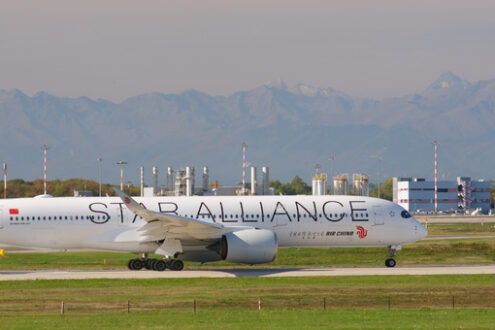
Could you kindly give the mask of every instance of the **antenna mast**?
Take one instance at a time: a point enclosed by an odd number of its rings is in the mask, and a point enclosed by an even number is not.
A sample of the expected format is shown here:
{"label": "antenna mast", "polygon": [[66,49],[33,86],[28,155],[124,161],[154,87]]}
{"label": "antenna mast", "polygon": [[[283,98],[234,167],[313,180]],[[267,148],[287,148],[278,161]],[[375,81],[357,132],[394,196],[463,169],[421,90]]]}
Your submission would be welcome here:
{"label": "antenna mast", "polygon": [[44,193],[46,196],[47,192],[47,150],[51,148],[46,145],[45,143],[42,148],[43,150],[43,155],[44,159],[43,163],[44,169],[43,167],[44,183]]}

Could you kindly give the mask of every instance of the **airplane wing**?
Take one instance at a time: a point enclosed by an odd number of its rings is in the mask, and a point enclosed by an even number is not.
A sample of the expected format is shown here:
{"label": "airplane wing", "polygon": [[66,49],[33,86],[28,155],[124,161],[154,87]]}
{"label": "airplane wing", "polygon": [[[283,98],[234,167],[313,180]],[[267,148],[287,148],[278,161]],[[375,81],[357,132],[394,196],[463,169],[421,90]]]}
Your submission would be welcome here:
{"label": "airplane wing", "polygon": [[166,213],[160,213],[148,210],[138,203],[132,198],[116,188],[113,188],[131,212],[139,216],[148,223],[137,229],[141,233],[140,242],[156,241],[165,239],[190,240],[215,240],[221,238],[225,227],[221,224],[213,223]]}

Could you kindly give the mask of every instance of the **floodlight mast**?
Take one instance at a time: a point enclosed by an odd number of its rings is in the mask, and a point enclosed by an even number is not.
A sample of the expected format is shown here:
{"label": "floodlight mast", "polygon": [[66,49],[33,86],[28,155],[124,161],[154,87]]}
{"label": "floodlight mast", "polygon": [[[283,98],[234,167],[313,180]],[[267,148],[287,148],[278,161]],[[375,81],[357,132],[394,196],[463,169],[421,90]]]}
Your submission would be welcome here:
{"label": "floodlight mast", "polygon": [[121,160],[115,164],[120,165],[121,165],[121,175],[120,190],[123,191],[123,183],[124,179],[123,181],[124,173],[124,165],[129,164],[126,162]]}
{"label": "floodlight mast", "polygon": [[6,199],[7,195],[7,163],[5,162],[3,163],[4,175],[4,199]]}
{"label": "floodlight mast", "polygon": [[242,144],[242,186],[241,193],[242,195],[246,195],[245,187],[246,181],[246,149],[248,145],[244,142]]}

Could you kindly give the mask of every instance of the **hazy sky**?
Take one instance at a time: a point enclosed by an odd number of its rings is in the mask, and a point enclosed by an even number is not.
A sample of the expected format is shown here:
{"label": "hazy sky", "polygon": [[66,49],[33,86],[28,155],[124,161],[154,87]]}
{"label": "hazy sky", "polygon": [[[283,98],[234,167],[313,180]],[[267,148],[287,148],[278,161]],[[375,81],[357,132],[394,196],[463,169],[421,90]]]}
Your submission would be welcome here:
{"label": "hazy sky", "polygon": [[2,0],[0,14],[0,89],[18,88],[30,94],[43,90],[58,96],[86,96],[120,101],[126,97],[153,91],[174,93],[193,88],[217,95],[228,95],[236,91],[249,89],[272,80],[283,79],[290,85],[303,82],[320,87],[331,87],[353,95],[379,98],[421,91],[442,72],[451,71],[470,81],[495,78],[495,1],[459,1],[453,0],[417,1],[318,1],[314,0],[296,1],[259,0],[241,1],[192,1],[60,0]]}

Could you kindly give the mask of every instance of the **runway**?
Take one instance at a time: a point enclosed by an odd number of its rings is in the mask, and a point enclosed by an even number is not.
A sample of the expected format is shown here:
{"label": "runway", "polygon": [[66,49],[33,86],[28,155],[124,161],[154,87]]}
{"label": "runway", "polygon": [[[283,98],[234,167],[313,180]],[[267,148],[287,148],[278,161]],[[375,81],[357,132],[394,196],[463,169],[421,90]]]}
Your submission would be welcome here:
{"label": "runway", "polygon": [[442,266],[420,267],[399,267],[393,268],[379,267],[357,268],[279,268],[225,269],[166,271],[162,272],[142,270],[143,271],[8,271],[0,272],[0,281],[17,280],[39,280],[94,279],[148,279],[161,278],[165,279],[170,278],[228,278],[251,277],[297,277],[320,276],[365,276],[376,275],[380,276],[393,275],[457,275],[480,274],[495,274],[495,266],[490,265],[488,266]]}

